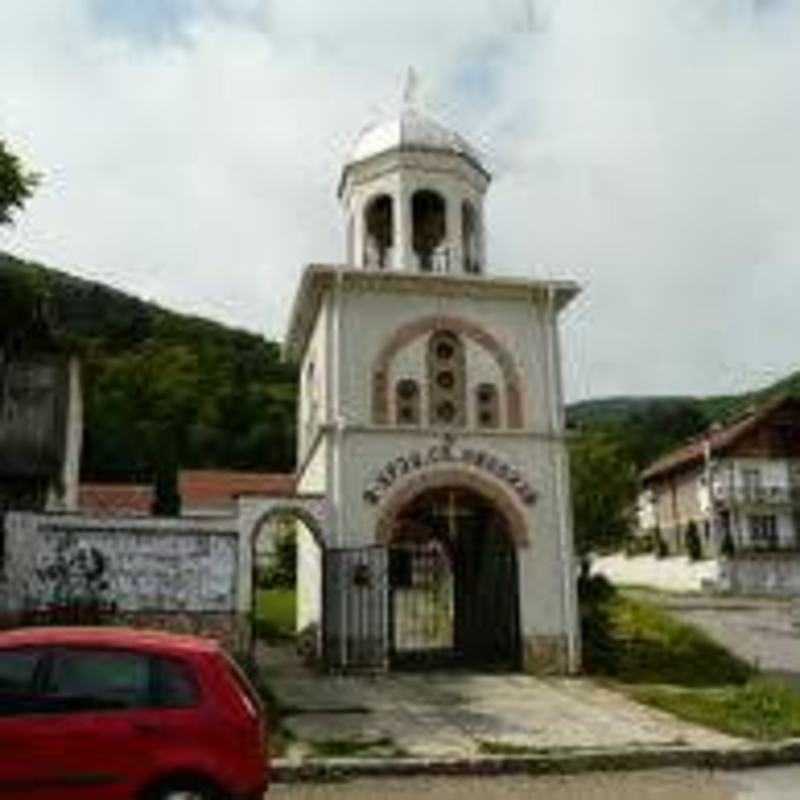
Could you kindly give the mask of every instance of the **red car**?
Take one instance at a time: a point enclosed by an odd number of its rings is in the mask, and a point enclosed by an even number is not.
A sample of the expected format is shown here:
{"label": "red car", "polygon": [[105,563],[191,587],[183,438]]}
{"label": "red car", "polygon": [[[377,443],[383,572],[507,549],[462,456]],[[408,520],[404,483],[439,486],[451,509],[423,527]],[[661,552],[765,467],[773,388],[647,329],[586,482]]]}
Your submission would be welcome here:
{"label": "red car", "polygon": [[0,634],[0,797],[4,800],[191,800],[257,800],[267,788],[267,747],[265,721],[260,700],[239,668],[214,642],[193,637],[111,628],[22,629]]}

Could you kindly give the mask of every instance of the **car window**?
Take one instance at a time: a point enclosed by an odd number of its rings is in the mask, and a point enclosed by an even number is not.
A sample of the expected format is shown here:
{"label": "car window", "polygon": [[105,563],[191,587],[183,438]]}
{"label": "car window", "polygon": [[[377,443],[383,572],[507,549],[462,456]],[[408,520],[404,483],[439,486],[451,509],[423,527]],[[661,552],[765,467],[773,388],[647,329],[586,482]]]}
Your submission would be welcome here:
{"label": "car window", "polygon": [[131,652],[75,649],[59,651],[54,657],[47,684],[46,692],[50,701],[60,701],[64,711],[71,711],[136,708],[147,707],[150,699],[150,665],[148,656]]}
{"label": "car window", "polygon": [[187,665],[177,660],[159,657],[154,659],[154,665],[156,672],[156,690],[155,705],[162,708],[189,708],[199,705],[199,691],[191,671]]}
{"label": "car window", "polygon": [[22,649],[18,650],[6,650],[0,651],[0,692],[4,694],[17,694],[30,693],[33,689],[35,673],[41,655],[41,651],[30,649]]}
{"label": "car window", "polygon": [[14,650],[0,650],[0,716],[5,716],[26,713],[33,713],[39,711],[35,689],[35,684],[37,669],[42,657],[42,651],[30,648]]}

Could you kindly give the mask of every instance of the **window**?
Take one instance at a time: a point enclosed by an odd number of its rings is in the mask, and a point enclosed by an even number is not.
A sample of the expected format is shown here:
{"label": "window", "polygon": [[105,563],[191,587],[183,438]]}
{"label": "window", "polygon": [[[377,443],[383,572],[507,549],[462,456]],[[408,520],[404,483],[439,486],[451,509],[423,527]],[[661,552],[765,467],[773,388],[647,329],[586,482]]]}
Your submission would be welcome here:
{"label": "window", "polygon": [[463,344],[455,334],[449,331],[440,331],[431,336],[428,346],[428,374],[430,423],[434,425],[451,426],[464,426],[466,422],[465,406],[466,362]]}
{"label": "window", "polygon": [[152,661],[155,674],[155,690],[154,705],[161,708],[190,708],[199,704],[199,691],[188,666],[176,660],[164,658],[156,658]]}
{"label": "window", "polygon": [[40,651],[31,649],[21,649],[10,651],[0,651],[0,696],[30,693],[33,689],[34,677],[41,655]]}
{"label": "window", "polygon": [[42,652],[35,649],[0,650],[0,716],[8,716],[16,714],[28,714],[40,711],[35,690],[37,675],[37,670],[42,658]]}
{"label": "window", "polygon": [[777,521],[775,515],[750,515],[749,520],[750,539],[753,543],[759,545],[777,545]]}
{"label": "window", "polygon": [[494,429],[499,427],[499,399],[497,389],[495,385],[487,383],[482,383],[477,387],[476,394],[476,404],[477,424],[479,428],[490,429]]}
{"label": "window", "polygon": [[762,483],[760,470],[757,468],[742,468],[742,481],[746,500],[757,499],[761,493]]}
{"label": "window", "polygon": [[46,691],[49,698],[66,700],[71,710],[85,710],[139,708],[150,705],[150,659],[145,655],[122,651],[76,650],[60,650],[54,658]]}
{"label": "window", "polygon": [[418,384],[415,380],[409,379],[398,380],[396,391],[396,422],[400,425],[418,425],[420,420],[420,393]]}

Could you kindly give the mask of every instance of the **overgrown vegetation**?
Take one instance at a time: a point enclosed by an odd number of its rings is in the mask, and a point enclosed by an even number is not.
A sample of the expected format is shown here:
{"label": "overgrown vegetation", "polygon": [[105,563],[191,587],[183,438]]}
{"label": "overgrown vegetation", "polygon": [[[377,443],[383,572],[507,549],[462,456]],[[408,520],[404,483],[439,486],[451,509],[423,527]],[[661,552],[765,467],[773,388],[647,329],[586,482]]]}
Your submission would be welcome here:
{"label": "overgrown vegetation", "polygon": [[323,758],[383,758],[387,757],[396,758],[406,757],[408,753],[395,744],[391,738],[385,737],[380,737],[369,739],[356,739],[334,738],[322,740],[313,740],[309,743],[314,755]]}
{"label": "overgrown vegetation", "polygon": [[40,176],[26,168],[18,156],[11,151],[4,140],[0,138],[0,225],[6,225],[12,223],[12,214],[14,210],[21,210],[32,195],[33,191],[40,181]]}
{"label": "overgrown vegetation", "polygon": [[755,667],[738,658],[693,626],[679,621],[652,604],[622,595],[600,575],[582,579],[580,584],[581,612],[585,669],[591,675],[607,679],[638,701],[662,709],[682,718],[732,735],[763,740],[772,740],[800,735],[800,695],[787,686],[760,677]]}
{"label": "overgrown vegetation", "polygon": [[767,741],[800,736],[800,694],[777,681],[757,678],[742,686],[732,685],[712,688],[696,689],[657,686],[637,687],[631,693],[635,699],[690,721],[713,728],[735,736]]}

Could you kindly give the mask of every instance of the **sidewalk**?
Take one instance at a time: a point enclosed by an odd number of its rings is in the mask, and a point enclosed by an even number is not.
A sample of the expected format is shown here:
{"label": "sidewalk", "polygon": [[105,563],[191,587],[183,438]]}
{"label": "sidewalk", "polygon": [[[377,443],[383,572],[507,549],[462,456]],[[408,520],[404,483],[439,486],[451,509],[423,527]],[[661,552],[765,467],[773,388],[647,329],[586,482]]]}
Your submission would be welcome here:
{"label": "sidewalk", "polygon": [[666,766],[714,766],[725,768],[800,761],[800,743],[759,745],[699,727],[637,703],[589,679],[537,678],[521,674],[479,674],[467,672],[395,673],[367,676],[321,676],[300,664],[290,649],[263,649],[259,658],[269,685],[285,714],[283,723],[290,739],[285,756],[275,764],[278,780],[320,779],[338,775],[374,775],[573,771],[604,769],[639,769]]}

